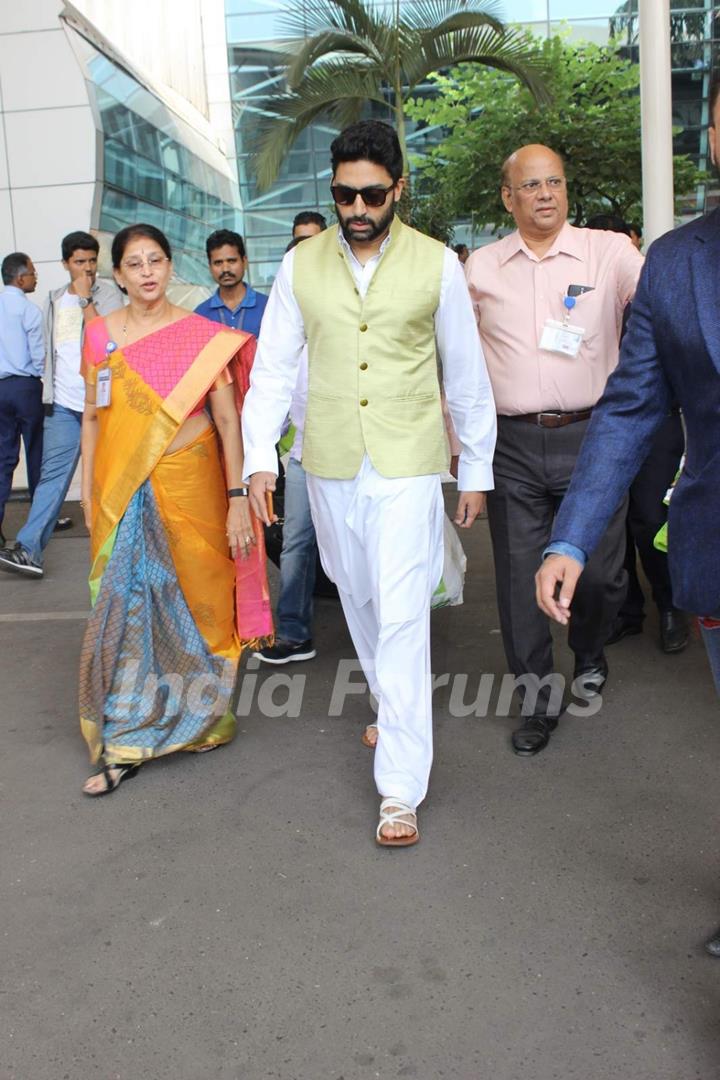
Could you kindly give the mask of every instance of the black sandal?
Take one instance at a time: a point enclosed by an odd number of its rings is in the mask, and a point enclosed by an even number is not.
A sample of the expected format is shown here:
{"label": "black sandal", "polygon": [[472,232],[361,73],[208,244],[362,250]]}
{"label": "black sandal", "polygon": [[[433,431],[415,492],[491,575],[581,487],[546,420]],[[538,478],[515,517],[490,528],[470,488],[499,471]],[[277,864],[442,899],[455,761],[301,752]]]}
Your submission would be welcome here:
{"label": "black sandal", "polygon": [[[102,762],[98,771],[89,777],[103,775],[105,779],[106,786],[103,790],[91,792],[83,789],[83,794],[92,798],[102,797],[111,793],[117,789],[122,782],[136,775],[140,767],[140,763],[123,764],[119,763],[113,764],[109,764]],[[115,771],[116,775],[114,778],[111,774],[111,770]]]}

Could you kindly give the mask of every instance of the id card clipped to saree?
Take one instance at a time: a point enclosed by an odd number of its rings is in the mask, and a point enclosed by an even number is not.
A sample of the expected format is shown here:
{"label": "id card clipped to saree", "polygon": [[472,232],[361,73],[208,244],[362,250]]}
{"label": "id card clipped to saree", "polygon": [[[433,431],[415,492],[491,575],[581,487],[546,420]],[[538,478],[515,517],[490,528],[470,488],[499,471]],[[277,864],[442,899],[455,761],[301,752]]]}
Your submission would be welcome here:
{"label": "id card clipped to saree", "polygon": [[109,407],[111,403],[111,388],[112,374],[110,368],[104,368],[98,371],[96,383],[96,407],[100,408]]}

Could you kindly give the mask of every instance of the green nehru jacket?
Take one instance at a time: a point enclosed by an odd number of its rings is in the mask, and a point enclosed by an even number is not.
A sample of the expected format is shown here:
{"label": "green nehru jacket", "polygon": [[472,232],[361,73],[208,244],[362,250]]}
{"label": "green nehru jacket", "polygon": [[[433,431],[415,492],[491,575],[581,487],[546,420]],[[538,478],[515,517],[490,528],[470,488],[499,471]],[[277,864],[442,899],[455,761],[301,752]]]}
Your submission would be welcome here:
{"label": "green nehru jacket", "polygon": [[346,254],[339,243],[337,225],[295,248],[293,290],[303,316],[309,352],[307,413],[305,419],[302,464],[309,473],[325,478],[350,479],[358,473],[365,452],[380,475],[393,478],[446,472],[449,462],[449,450],[442,412],[434,331],[434,316],[439,304],[445,248],[441,244],[393,219],[390,238],[364,298],[358,292]]}

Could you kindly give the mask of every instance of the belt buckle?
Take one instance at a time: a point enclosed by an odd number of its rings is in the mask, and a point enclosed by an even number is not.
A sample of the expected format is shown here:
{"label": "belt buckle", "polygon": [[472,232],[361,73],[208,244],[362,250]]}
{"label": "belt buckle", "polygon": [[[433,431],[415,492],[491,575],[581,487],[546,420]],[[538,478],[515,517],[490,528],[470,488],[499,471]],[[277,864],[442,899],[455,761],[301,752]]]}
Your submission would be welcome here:
{"label": "belt buckle", "polygon": [[559,412],[546,411],[538,413],[538,419],[537,424],[542,427],[544,426],[543,421],[544,418],[551,418],[555,420],[560,420],[563,414]]}

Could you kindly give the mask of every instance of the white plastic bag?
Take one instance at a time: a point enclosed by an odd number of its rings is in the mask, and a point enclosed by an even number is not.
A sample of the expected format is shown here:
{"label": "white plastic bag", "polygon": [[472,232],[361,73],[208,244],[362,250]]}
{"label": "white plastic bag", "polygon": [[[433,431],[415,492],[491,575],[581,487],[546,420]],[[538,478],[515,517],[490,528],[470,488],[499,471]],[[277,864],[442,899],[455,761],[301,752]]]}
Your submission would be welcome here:
{"label": "white plastic bag", "polygon": [[467,560],[460,539],[450,518],[445,513],[444,518],[443,538],[444,542],[444,558],[442,578],[432,597],[431,604],[432,609],[448,606],[455,606],[463,604],[463,591]]}

